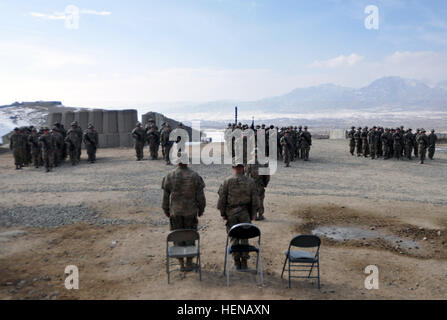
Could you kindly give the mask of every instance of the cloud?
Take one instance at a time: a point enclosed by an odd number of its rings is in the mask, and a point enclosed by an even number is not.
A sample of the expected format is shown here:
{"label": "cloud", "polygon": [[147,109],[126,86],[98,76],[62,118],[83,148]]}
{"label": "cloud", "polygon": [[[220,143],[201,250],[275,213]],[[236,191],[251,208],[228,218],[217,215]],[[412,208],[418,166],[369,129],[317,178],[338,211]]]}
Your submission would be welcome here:
{"label": "cloud", "polygon": [[314,68],[332,68],[347,67],[351,67],[355,65],[364,59],[365,58],[361,56],[354,53],[350,54],[352,55],[347,56],[341,55],[332,59],[320,61],[317,60],[310,64],[309,67]]}
{"label": "cloud", "polygon": [[[66,13],[62,12],[54,12],[51,14],[42,13],[38,12],[30,12],[29,14],[33,17],[48,20],[65,20],[67,17]],[[89,15],[104,16],[108,16],[112,14],[112,12],[108,11],[98,11],[90,9],[80,9],[79,12],[80,14]]]}
{"label": "cloud", "polygon": [[81,9],[80,12],[82,14],[94,15],[103,16],[107,16],[112,14],[111,12],[107,11],[99,11],[87,9]]}
{"label": "cloud", "polygon": [[47,14],[36,12],[30,12],[30,15],[34,17],[49,20],[65,20],[66,18],[65,14],[57,13],[51,14]]}

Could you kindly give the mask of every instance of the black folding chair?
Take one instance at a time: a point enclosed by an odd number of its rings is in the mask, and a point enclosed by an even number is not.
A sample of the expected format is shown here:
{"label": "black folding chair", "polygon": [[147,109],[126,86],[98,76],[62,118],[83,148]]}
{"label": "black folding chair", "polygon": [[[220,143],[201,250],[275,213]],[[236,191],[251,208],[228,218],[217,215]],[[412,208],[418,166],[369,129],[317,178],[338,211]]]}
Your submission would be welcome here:
{"label": "black folding chair", "polygon": [[[316,236],[312,235],[301,235],[296,237],[291,241],[287,252],[285,253],[286,257],[281,276],[281,280],[286,269],[286,265],[288,261],[288,287],[291,288],[291,278],[295,278],[318,279],[318,289],[320,289],[320,267],[319,254],[321,242],[320,238]],[[293,247],[304,248],[317,248],[315,254],[311,252],[307,251],[292,251],[291,248]],[[293,271],[300,272],[305,272],[309,274],[306,276],[292,276]],[[315,266],[317,270],[317,276],[312,276],[312,272]],[[296,267],[299,269],[292,269],[292,267]]]}
{"label": "black folding chair", "polygon": [[[201,269],[200,246],[200,237],[199,233],[195,230],[176,230],[169,233],[167,238],[166,245],[166,267],[168,278],[168,285],[170,282],[170,273],[173,271],[178,271],[181,269],[172,270],[171,272],[170,267],[172,266],[181,265],[178,263],[171,263],[169,258],[192,258],[197,257],[196,272],[199,272],[199,276],[200,282],[202,279]],[[169,246],[170,242],[184,242],[189,243],[193,241],[194,245],[182,246],[175,245]]]}
{"label": "black folding chair", "polygon": [[[262,266],[261,245],[261,233],[260,229],[256,226],[250,223],[242,223],[233,226],[228,233],[227,237],[225,253],[224,273],[226,273],[227,281],[227,287],[230,283],[230,255],[234,253],[244,253],[255,252],[257,253],[256,270],[256,275],[259,275],[260,279],[260,284],[263,285],[263,270]],[[234,238],[240,240],[246,240],[258,237],[258,247],[247,244],[240,244],[229,246],[229,242],[230,238]]]}

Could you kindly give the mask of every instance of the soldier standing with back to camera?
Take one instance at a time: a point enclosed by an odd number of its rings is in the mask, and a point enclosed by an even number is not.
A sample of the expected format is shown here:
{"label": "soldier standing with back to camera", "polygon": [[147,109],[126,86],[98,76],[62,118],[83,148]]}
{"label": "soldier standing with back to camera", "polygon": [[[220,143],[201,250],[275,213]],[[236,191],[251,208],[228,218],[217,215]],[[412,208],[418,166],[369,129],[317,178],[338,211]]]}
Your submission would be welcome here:
{"label": "soldier standing with back to camera", "polygon": [[[201,176],[192,170],[188,168],[188,160],[181,158],[176,169],[170,172],[162,181],[163,196],[162,201],[162,208],[165,214],[170,219],[170,230],[188,229],[197,230],[198,222],[198,217],[202,216],[204,212],[206,204],[206,200],[204,192],[205,184]],[[187,258],[185,267],[184,258],[178,258],[182,271],[191,271],[195,268],[192,263],[192,258]],[[189,246],[195,243],[174,243],[178,246]]]}
{"label": "soldier standing with back to camera", "polygon": [[147,139],[149,147],[150,155],[152,160],[156,160],[158,159],[158,155],[160,143],[160,133],[157,126],[156,126],[155,122],[151,122],[147,127],[146,132]]}
{"label": "soldier standing with back to camera", "polygon": [[[222,217],[226,222],[227,232],[235,225],[242,223],[249,223],[255,219],[259,206],[259,199],[257,190],[254,180],[244,175],[244,166],[243,161],[237,160],[233,160],[233,167],[234,175],[226,178],[220,187],[218,193],[219,197],[217,207],[220,212]],[[247,262],[249,258],[249,253],[239,253],[235,252],[233,256],[237,270],[244,270],[248,269]],[[232,245],[243,244],[248,244],[248,240],[244,240],[232,239]]]}
{"label": "soldier standing with back to camera", "polygon": [[270,175],[260,175],[259,171],[261,167],[262,168],[268,168],[268,163],[262,164],[259,163],[256,149],[254,153],[255,159],[255,164],[247,164],[246,175],[251,178],[252,178],[256,185],[258,193],[259,199],[259,208],[255,220],[260,221],[265,220],[264,215],[264,210],[265,212],[264,206],[265,190],[269,183],[270,179]]}
{"label": "soldier standing with back to camera", "polygon": [[361,133],[362,145],[362,153],[365,158],[368,157],[369,153],[368,135],[368,127],[365,127]]}
{"label": "soldier standing with back to camera", "polygon": [[390,159],[391,155],[391,152],[392,136],[389,128],[386,128],[384,133],[382,133],[381,137],[382,143],[383,155],[383,159],[386,160]]}
{"label": "soldier standing with back to camera", "polygon": [[53,136],[55,145],[54,156],[54,166],[57,167],[63,162],[63,150],[65,146],[65,142],[63,137],[58,128],[57,127],[53,127],[51,134]]}
{"label": "soldier standing with back to camera", "polygon": [[285,131],[283,136],[281,137],[280,142],[282,150],[282,153],[283,161],[286,167],[288,167],[290,166],[291,156],[291,148],[290,143],[291,145],[289,133],[288,131]]}
{"label": "soldier standing with back to camera", "polygon": [[394,157],[399,160],[400,159],[401,159],[402,152],[403,138],[399,128],[397,128],[395,133],[393,135],[393,141]]}
{"label": "soldier standing with back to camera", "polygon": [[68,151],[68,153],[72,166],[76,165],[78,162],[79,157],[78,156],[78,150],[77,146],[82,143],[81,142],[78,135],[76,131],[71,129],[67,131],[67,134],[65,139],[66,147]]}

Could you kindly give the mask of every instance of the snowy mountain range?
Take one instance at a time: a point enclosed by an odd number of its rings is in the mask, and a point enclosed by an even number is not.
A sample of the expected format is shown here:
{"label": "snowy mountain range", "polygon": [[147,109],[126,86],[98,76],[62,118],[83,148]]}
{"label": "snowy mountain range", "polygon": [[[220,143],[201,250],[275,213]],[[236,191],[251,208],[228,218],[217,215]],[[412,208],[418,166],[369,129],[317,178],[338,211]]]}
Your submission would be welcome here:
{"label": "snowy mountain range", "polygon": [[183,109],[195,112],[218,111],[236,105],[244,110],[281,113],[306,113],[319,111],[352,110],[386,110],[390,112],[399,111],[421,110],[426,111],[447,111],[447,81],[439,83],[435,86],[430,86],[421,81],[404,79],[399,77],[387,77],[381,78],[362,88],[352,88],[329,84],[305,88],[298,88],[284,95],[249,102],[225,101],[206,103],[194,106],[190,105]]}

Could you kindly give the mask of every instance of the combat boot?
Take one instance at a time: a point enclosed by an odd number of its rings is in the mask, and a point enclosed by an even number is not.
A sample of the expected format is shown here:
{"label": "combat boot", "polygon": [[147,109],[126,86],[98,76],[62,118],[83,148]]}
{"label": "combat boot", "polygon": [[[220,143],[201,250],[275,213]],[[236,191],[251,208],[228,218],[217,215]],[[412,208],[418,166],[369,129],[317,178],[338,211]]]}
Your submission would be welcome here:
{"label": "combat boot", "polygon": [[241,261],[241,266],[240,270],[244,271],[247,270],[248,270],[248,268],[247,259],[242,258]]}
{"label": "combat boot", "polygon": [[235,262],[236,270],[240,271],[241,269],[241,260],[239,259],[235,259]]}
{"label": "combat boot", "polygon": [[186,263],[185,270],[186,272],[190,272],[194,270],[195,266],[192,261],[194,259],[190,258],[187,258]]}

